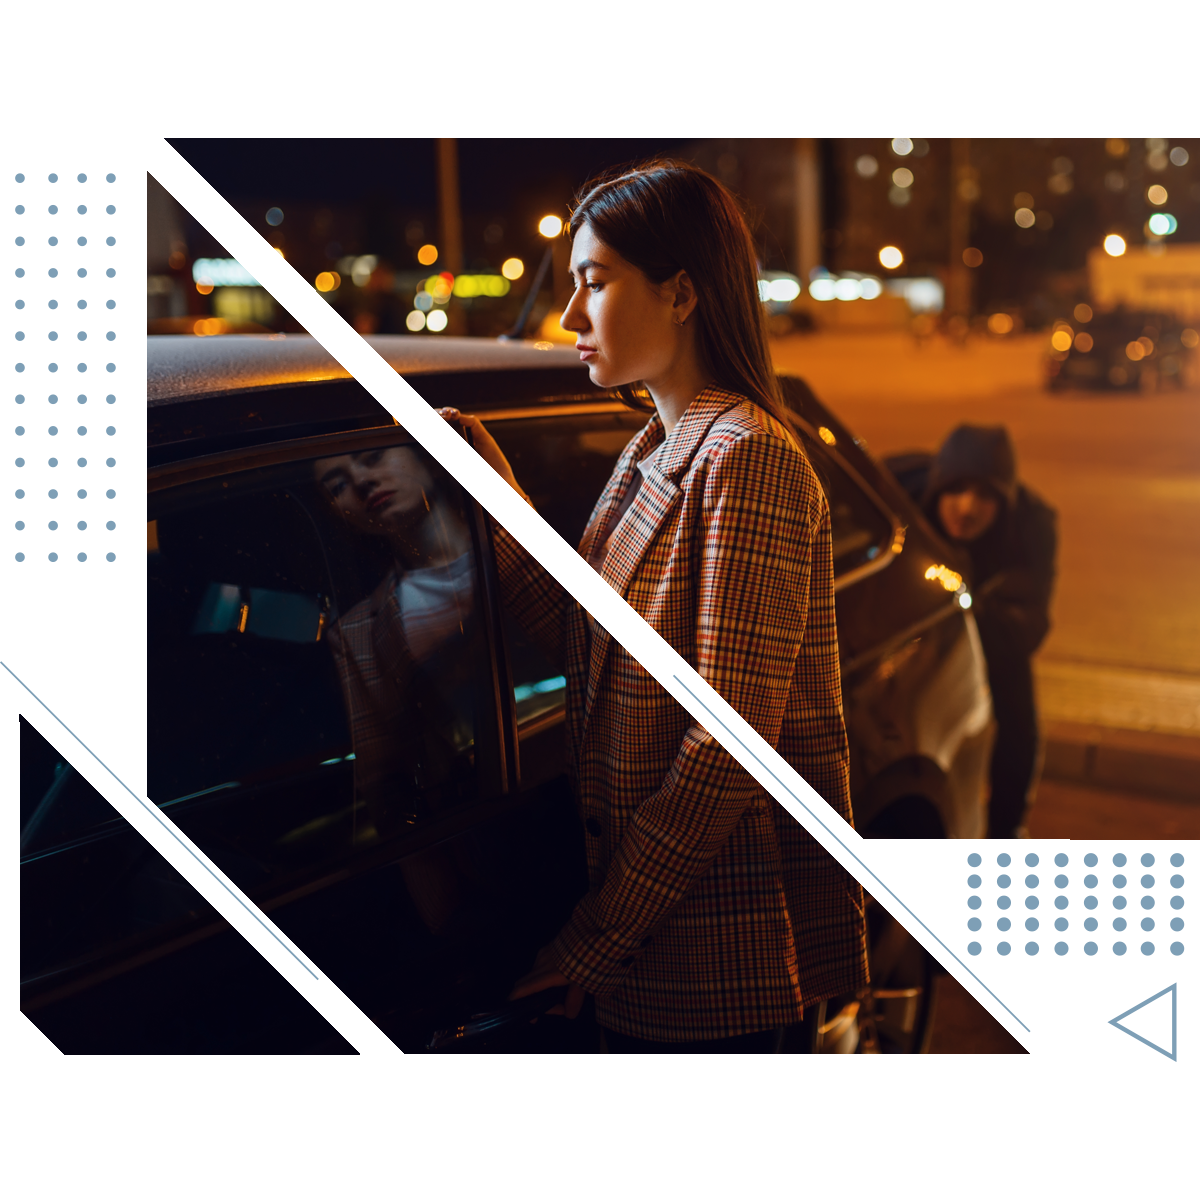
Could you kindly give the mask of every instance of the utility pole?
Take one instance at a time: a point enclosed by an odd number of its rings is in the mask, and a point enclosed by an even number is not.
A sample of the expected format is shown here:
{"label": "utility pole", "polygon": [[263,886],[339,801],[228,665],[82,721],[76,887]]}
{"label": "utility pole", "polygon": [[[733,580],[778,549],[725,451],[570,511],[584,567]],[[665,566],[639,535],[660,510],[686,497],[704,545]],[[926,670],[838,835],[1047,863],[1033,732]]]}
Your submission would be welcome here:
{"label": "utility pole", "polygon": [[[437,138],[437,170],[439,209],[439,257],[441,268],[457,277],[462,272],[464,264],[460,192],[456,138]],[[461,335],[466,333],[465,312],[452,300],[448,308],[448,333]]]}
{"label": "utility pole", "polygon": [[964,333],[971,311],[971,275],[962,255],[969,245],[971,221],[971,206],[979,194],[975,171],[970,165],[970,139],[951,139],[951,153],[949,227],[949,258],[947,278],[946,309],[956,327]]}
{"label": "utility pole", "polygon": [[796,273],[806,288],[813,269],[822,265],[820,229],[821,224],[820,201],[820,173],[816,138],[796,138],[794,142],[794,183],[795,207]]}

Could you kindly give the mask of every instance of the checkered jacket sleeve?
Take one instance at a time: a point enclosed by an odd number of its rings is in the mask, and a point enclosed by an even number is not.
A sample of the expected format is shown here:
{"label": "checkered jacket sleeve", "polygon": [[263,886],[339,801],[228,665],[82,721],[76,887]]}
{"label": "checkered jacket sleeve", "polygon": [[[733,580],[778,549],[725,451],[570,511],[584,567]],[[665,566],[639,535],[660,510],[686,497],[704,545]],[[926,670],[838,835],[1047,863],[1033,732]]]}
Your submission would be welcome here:
{"label": "checkered jacket sleeve", "polygon": [[[679,567],[696,572],[696,669],[770,744],[777,745],[806,631],[814,539],[828,535],[828,510],[817,482],[802,453],[773,431],[760,431],[733,438],[694,467],[684,493],[703,489],[696,513],[698,560]],[[643,946],[714,862],[749,807],[775,804],[702,725],[692,722],[658,791],[639,804],[619,843],[601,886],[587,894],[552,945],[559,969],[590,992],[602,996],[617,990]],[[833,757],[844,754],[844,737],[828,749]]]}
{"label": "checkered jacket sleeve", "polygon": [[503,526],[493,522],[494,546],[501,597],[508,612],[527,635],[546,655],[550,662],[561,666],[565,657],[565,628],[571,597],[558,581]]}

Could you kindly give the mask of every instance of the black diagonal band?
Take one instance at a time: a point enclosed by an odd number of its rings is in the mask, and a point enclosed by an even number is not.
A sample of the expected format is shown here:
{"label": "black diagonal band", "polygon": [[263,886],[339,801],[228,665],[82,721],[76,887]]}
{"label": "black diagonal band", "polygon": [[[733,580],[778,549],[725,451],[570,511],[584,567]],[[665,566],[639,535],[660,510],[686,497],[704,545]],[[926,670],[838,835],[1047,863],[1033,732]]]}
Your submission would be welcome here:
{"label": "black diagonal band", "polygon": [[306,960],[304,955],[213,865],[172,822],[134,793],[113,771],[7,664],[0,664],[13,694],[13,708],[29,722],[173,868],[289,982],[359,1054],[375,1057],[397,1057],[401,1050],[324,974]]}

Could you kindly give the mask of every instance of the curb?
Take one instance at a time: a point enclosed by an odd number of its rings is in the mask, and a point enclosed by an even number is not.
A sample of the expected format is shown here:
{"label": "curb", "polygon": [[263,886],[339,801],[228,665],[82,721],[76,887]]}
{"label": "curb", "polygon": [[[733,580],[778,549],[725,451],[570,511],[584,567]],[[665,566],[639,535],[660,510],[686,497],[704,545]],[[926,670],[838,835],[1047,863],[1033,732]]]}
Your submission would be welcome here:
{"label": "curb", "polygon": [[1043,729],[1044,747],[1043,778],[1125,792],[1138,793],[1200,803],[1200,738],[1148,731],[1119,729],[1052,721]]}

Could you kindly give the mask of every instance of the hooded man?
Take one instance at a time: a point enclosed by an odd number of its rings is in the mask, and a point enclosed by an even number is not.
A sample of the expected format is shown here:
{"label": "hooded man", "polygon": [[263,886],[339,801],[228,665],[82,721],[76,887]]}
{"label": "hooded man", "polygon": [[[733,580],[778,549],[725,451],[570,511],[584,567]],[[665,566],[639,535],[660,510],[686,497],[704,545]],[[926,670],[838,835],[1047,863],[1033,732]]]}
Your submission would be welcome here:
{"label": "hooded man", "polygon": [[1008,838],[1024,835],[1025,814],[1039,759],[1039,736],[1030,659],[1050,628],[1049,608],[1054,582],[1057,539],[1055,511],[1017,480],[1014,448],[1006,428],[960,425],[950,434],[931,464],[927,456],[904,456],[889,462],[906,488],[918,498],[933,525],[969,558],[974,613],[987,663],[997,731],[992,757],[988,836]]}

